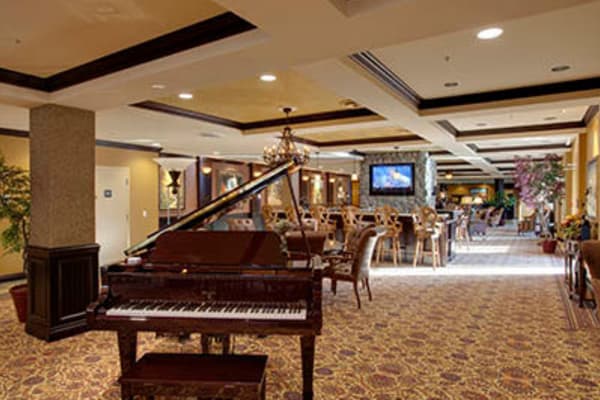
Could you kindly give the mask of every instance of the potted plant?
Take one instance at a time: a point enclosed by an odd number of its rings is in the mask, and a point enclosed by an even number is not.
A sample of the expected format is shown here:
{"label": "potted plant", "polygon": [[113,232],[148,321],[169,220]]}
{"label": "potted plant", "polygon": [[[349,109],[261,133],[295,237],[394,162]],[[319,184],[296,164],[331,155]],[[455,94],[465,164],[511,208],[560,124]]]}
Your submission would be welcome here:
{"label": "potted plant", "polygon": [[533,161],[531,157],[523,158],[516,158],[515,163],[516,165],[514,177],[515,181],[515,187],[519,189],[519,195],[521,200],[528,206],[536,209],[537,217],[541,227],[542,247],[545,253],[554,253],[556,246],[556,239],[554,238],[550,228],[550,221],[554,211],[564,194],[564,168],[560,157],[555,154],[549,154],[541,161]]}
{"label": "potted plant", "polygon": [[[8,165],[0,153],[0,220],[6,221],[7,225],[0,234],[0,244],[7,253],[22,253],[23,270],[26,274],[27,256],[27,247],[30,231],[30,210],[31,202],[30,179],[27,171],[17,166]],[[10,291],[17,313],[18,318],[20,322],[25,322],[27,314],[27,284],[13,286]]]}

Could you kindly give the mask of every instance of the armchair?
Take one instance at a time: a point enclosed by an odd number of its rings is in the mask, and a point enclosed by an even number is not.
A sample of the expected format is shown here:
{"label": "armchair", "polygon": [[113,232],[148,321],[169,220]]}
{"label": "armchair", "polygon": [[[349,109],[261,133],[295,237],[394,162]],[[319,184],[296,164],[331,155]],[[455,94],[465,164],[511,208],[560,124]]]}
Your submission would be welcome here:
{"label": "armchair", "polygon": [[385,229],[377,228],[365,228],[360,234],[356,240],[356,252],[352,253],[344,257],[334,257],[329,259],[330,266],[324,269],[323,277],[331,279],[332,291],[336,294],[337,281],[342,281],[353,282],[354,290],[359,310],[361,307],[361,303],[358,288],[358,282],[362,282],[363,286],[367,289],[369,301],[373,300],[369,282],[369,274],[371,262],[377,241],[385,233]]}

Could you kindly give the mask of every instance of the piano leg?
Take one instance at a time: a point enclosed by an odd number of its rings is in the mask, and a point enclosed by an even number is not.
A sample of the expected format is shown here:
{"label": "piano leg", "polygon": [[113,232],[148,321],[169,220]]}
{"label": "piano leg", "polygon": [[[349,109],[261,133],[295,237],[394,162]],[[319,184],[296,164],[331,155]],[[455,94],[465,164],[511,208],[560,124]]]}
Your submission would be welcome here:
{"label": "piano leg", "polygon": [[303,385],[303,400],[313,400],[313,373],[314,365],[315,343],[315,338],[314,334],[309,336],[301,336],[301,347],[302,363]]}
{"label": "piano leg", "polygon": [[118,341],[120,361],[121,370],[122,374],[126,372],[133,367],[136,361],[137,335],[137,331],[118,331]]}

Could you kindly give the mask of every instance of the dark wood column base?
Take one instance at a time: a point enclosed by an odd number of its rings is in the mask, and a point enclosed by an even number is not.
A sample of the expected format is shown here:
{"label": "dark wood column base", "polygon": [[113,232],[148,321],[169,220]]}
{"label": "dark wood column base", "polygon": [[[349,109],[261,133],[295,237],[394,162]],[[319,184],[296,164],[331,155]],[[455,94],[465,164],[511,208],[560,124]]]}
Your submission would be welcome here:
{"label": "dark wood column base", "polygon": [[50,248],[35,246],[29,246],[28,303],[28,318],[26,324],[26,332],[42,340],[51,341],[74,335],[87,330],[86,315],[86,307],[98,297],[98,254],[99,246],[94,244],[54,248]]}

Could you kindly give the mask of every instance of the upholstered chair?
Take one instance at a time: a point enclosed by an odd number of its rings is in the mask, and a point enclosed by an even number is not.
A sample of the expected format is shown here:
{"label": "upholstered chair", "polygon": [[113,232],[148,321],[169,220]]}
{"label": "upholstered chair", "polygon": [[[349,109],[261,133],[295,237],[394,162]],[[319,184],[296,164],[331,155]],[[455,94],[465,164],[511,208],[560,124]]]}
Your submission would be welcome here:
{"label": "upholstered chair", "polygon": [[231,218],[227,220],[228,230],[231,231],[255,231],[256,227],[254,221],[250,218]]}
{"label": "upholstered chair", "polygon": [[585,298],[585,288],[587,287],[591,289],[596,305],[596,312],[600,317],[600,240],[587,240],[582,242],[581,247],[583,262],[580,266],[579,277],[580,297]]}
{"label": "upholstered chair", "polygon": [[371,261],[378,239],[385,233],[385,229],[369,227],[361,231],[357,239],[356,251],[351,257],[331,258],[329,267],[324,269],[323,277],[331,279],[332,289],[335,295],[337,287],[337,281],[342,281],[353,282],[354,290],[359,310],[361,307],[361,303],[358,285],[360,281],[367,290],[369,301],[373,300],[369,280],[369,273],[371,265]]}

